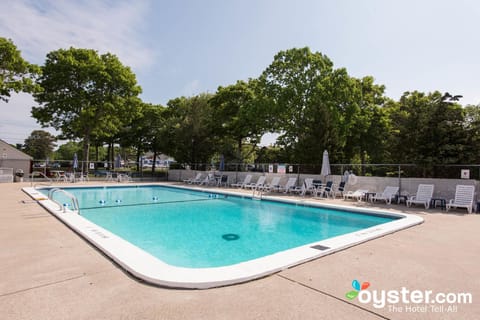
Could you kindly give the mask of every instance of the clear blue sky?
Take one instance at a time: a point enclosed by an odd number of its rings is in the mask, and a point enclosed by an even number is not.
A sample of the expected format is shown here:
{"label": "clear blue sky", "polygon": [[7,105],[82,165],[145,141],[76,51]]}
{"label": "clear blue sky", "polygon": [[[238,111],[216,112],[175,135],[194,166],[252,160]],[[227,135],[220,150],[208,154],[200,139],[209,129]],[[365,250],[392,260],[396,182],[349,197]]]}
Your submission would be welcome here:
{"label": "clear blue sky", "polygon": [[[328,56],[337,67],[345,67],[350,75],[357,77],[371,75],[376,79],[376,83],[386,85],[386,95],[397,100],[403,92],[413,90],[428,92],[436,90],[463,95],[462,105],[480,103],[480,40],[480,2],[475,0],[397,0],[340,0],[336,1],[316,0],[222,0],[136,1],[64,0],[1,0],[0,5],[0,36],[12,39],[27,60],[42,65],[49,51],[72,46],[97,49],[100,53],[109,52],[116,54],[122,62],[132,68],[143,91],[142,100],[157,104],[165,104],[170,99],[184,95],[188,96],[203,92],[215,92],[218,86],[258,76],[271,63],[277,51],[307,46]],[[22,143],[32,130],[40,128],[30,116],[30,110],[34,102],[28,94],[14,96],[8,104],[0,102],[0,138],[12,143]]]}

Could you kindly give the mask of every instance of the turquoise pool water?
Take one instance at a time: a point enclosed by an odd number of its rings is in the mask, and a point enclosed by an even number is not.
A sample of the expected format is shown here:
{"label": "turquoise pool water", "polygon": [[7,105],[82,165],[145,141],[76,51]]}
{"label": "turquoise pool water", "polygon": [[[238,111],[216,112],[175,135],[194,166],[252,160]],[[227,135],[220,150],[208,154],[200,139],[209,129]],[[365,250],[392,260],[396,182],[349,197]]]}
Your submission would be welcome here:
{"label": "turquoise pool water", "polygon": [[[78,197],[82,216],[148,252],[152,255],[173,266],[193,268],[201,268],[226,266],[250,260],[336,236],[356,231],[394,220],[396,218],[355,213],[338,210],[294,205],[270,201],[261,201],[244,198],[158,186],[135,186],[129,187],[73,188],[64,189]],[[60,192],[53,197],[61,203],[69,203]]]}

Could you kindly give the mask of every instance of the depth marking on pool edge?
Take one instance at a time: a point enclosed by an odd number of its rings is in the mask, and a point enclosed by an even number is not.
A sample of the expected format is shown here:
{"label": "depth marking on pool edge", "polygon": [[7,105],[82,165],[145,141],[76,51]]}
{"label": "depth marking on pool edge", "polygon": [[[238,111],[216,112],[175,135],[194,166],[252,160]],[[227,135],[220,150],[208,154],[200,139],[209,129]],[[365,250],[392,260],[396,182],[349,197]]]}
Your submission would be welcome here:
{"label": "depth marking on pool edge", "polygon": [[374,233],[378,231],[382,231],[383,229],[380,227],[376,228],[370,230],[357,232],[356,231],[355,236],[359,237],[367,235]]}
{"label": "depth marking on pool edge", "polygon": [[106,235],[102,232],[94,227],[90,226],[85,227],[94,234],[104,239],[108,239],[109,237],[110,236]]}

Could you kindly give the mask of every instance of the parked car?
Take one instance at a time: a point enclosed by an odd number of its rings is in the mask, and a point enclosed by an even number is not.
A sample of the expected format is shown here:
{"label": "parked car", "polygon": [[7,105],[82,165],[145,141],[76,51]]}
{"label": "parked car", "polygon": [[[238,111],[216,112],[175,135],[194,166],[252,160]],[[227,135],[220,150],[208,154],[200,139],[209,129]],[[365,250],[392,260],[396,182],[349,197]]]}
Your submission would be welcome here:
{"label": "parked car", "polygon": [[55,169],[61,168],[61,164],[57,162],[55,163],[53,163],[49,166],[52,168],[57,168]]}

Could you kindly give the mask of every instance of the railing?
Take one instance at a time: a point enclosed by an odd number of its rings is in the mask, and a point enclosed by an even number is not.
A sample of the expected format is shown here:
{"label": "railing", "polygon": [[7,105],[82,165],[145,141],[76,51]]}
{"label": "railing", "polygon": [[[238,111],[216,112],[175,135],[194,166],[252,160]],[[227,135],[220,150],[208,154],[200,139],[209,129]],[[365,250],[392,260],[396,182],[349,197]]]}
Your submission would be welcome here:
{"label": "railing", "polygon": [[64,205],[53,199],[53,195],[58,192],[60,192],[67,196],[72,202],[72,207],[70,210],[75,212],[76,210],[77,214],[80,214],[80,208],[78,203],[78,199],[72,194],[62,189],[56,188],[54,188],[50,190],[48,194],[48,198],[59,205],[61,211],[63,208],[63,212],[66,212],[67,206],[68,205]]}
{"label": "railing", "polygon": [[253,188],[252,197],[252,199],[257,200],[262,200],[264,191],[263,192],[263,188],[259,187],[257,191],[257,188]]}
{"label": "railing", "polygon": [[[30,179],[31,184],[29,184],[35,188],[38,186],[36,185],[44,185],[51,186],[53,182],[54,181],[43,173],[44,172],[38,171],[33,171],[31,174],[31,181]],[[36,175],[38,175],[43,177],[50,183],[48,184],[44,184],[40,183],[38,184],[34,184],[34,179]]]}
{"label": "railing", "polygon": [[[330,163],[331,175],[343,175],[347,171],[358,176],[385,177],[418,178],[452,179],[464,178],[464,172],[468,172],[470,179],[480,180],[480,164],[446,164],[424,165],[408,163],[399,164],[391,163],[373,163],[369,164],[343,163]],[[282,174],[313,175],[317,175],[321,174],[322,163],[310,164],[288,163],[233,163],[227,162],[223,164],[218,162],[214,163],[197,163],[190,165],[182,165],[178,164],[170,167],[169,174],[178,170],[199,171],[210,171],[212,170],[222,172],[252,172]]]}

